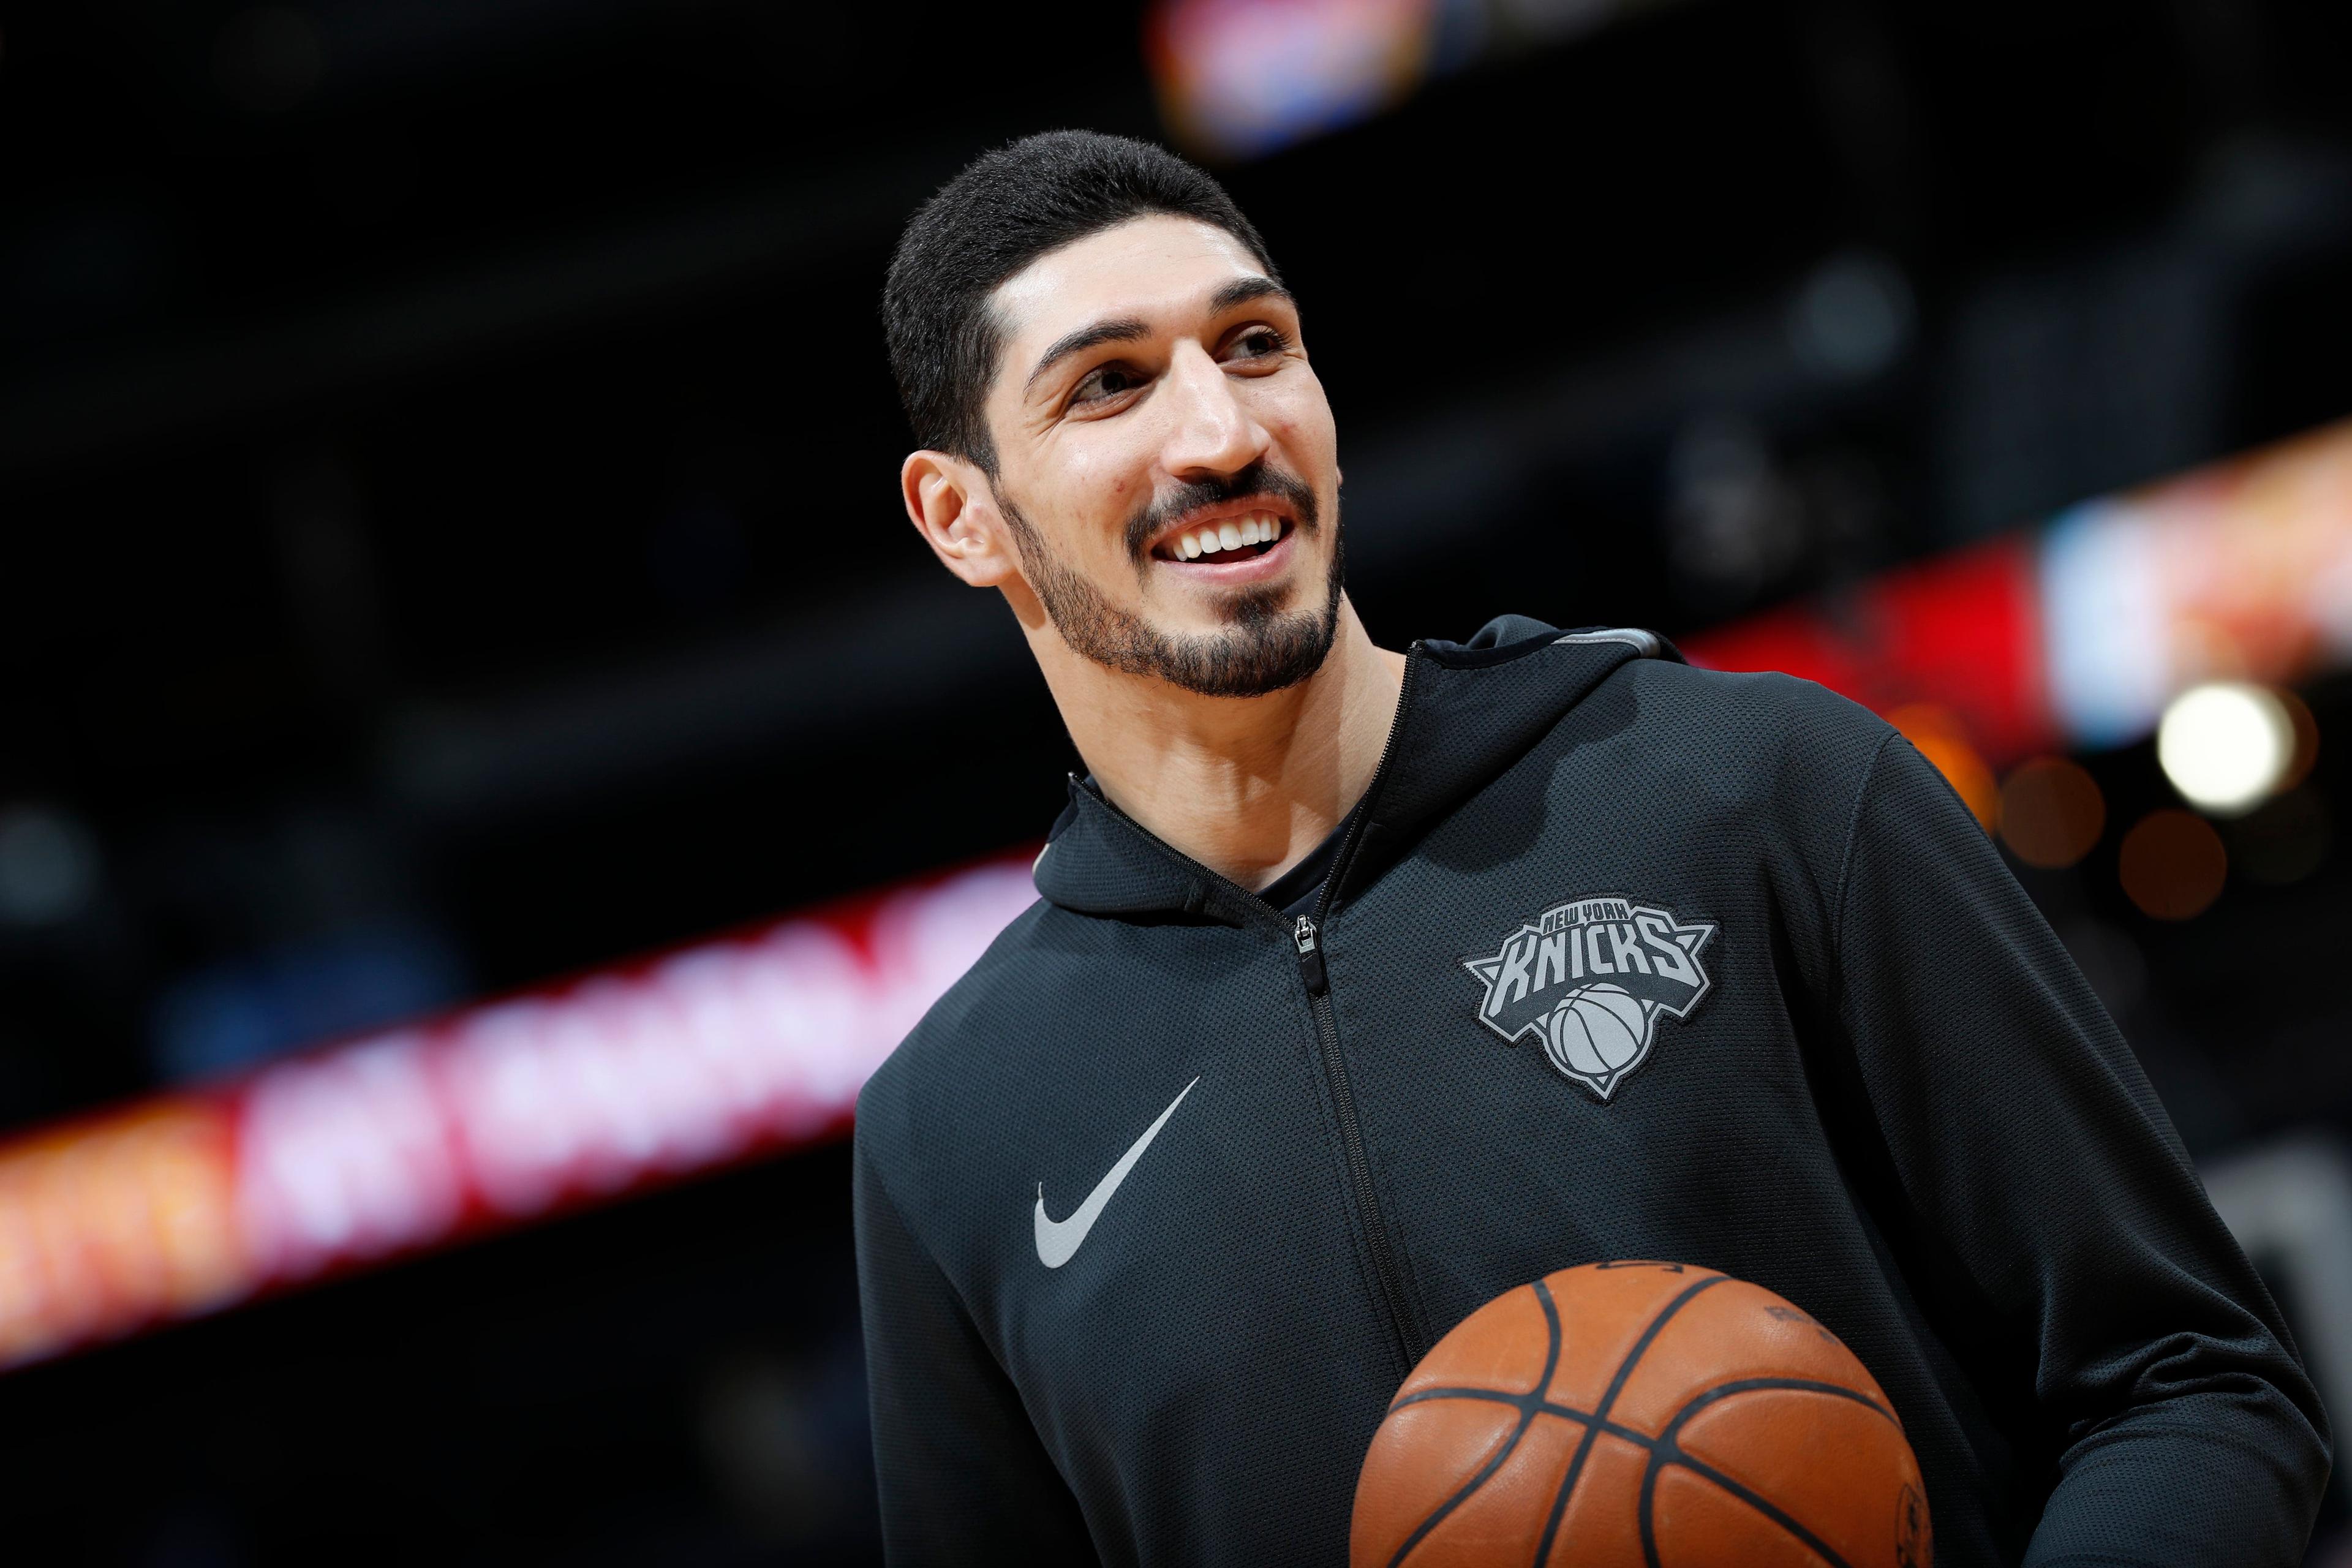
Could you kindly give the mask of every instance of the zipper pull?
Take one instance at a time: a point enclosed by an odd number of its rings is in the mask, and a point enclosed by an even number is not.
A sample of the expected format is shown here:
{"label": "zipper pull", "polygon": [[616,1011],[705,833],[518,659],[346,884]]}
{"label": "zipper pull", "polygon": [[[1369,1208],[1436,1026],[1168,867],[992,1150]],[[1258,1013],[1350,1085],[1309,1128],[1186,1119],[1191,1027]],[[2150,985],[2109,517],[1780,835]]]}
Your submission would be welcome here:
{"label": "zipper pull", "polygon": [[1318,944],[1317,925],[1310,916],[1299,915],[1294,930],[1294,941],[1303,978],[1310,995],[1320,996],[1328,992],[1328,973],[1324,959]]}

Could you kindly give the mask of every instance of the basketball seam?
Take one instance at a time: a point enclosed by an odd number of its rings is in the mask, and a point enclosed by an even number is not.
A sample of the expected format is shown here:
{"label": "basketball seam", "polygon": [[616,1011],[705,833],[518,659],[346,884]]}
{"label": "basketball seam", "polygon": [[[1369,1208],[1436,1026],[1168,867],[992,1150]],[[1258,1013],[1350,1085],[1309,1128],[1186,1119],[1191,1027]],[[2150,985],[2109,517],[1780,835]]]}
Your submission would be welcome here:
{"label": "basketball seam", "polygon": [[[1701,1461],[1695,1460],[1677,1450],[1665,1463],[1681,1466],[1717,1486],[1729,1495],[1751,1507],[1822,1557],[1830,1568],[1852,1568],[1842,1556],[1802,1524],[1751,1489]],[[1662,1561],[1656,1547],[1653,1512],[1656,1477],[1661,1474],[1656,1449],[1652,1450],[1652,1465],[1644,1477],[1639,1514],[1645,1568],[1662,1568]]]}
{"label": "basketball seam", "polygon": [[[1548,1340],[1546,1360],[1536,1386],[1527,1402],[1507,1399],[1520,1409],[1517,1424],[1499,1448],[1466,1483],[1424,1519],[1391,1558],[1389,1568],[1399,1568],[1406,1558],[1438,1525],[1486,1483],[1509,1458],[1532,1424],[1556,1371],[1562,1348],[1563,1331],[1558,1310],[1545,1281],[1539,1279],[1531,1284],[1546,1320]],[[1394,1401],[1390,1411],[1420,1400],[1415,1396]]]}
{"label": "basketball seam", "polygon": [[1638,1429],[1597,1417],[1591,1413],[1549,1400],[1536,1400],[1494,1389],[1473,1387],[1442,1387],[1426,1390],[1396,1400],[1391,1411],[1407,1405],[1447,1399],[1456,1399],[1503,1404],[1540,1415],[1552,1415],[1580,1426],[1598,1426],[1605,1435],[1617,1436],[1647,1448],[1654,1444],[1656,1438]]}
{"label": "basketball seam", "polygon": [[[1643,1538],[1646,1560],[1655,1563],[1652,1509],[1654,1478],[1661,1465],[1677,1465],[1717,1485],[1822,1552],[1833,1568],[1847,1568],[1833,1551],[1817,1541],[1803,1526],[1734,1479],[1683,1451],[1675,1442],[1559,1403],[1486,1388],[1449,1386],[1423,1390],[1398,1399],[1390,1409],[1420,1403],[1457,1399],[1504,1404],[1528,1414],[1562,1418],[1640,1447],[1648,1457],[1638,1521]],[[1865,1395],[1838,1384],[1795,1379],[1751,1379],[1705,1390],[1677,1413],[1676,1426],[1707,1404],[1734,1394],[1774,1388],[1826,1394],[1859,1404],[1893,1422],[1894,1413]],[[1429,1520],[1431,1529],[1476,1489],[1466,1488]],[[1477,1479],[1480,1485],[1500,1463],[1499,1459]],[[1405,1547],[1406,1552],[1426,1533],[1425,1530]],[[1524,1426],[1514,1434],[1514,1444],[1524,1432]]]}
{"label": "basketball seam", "polygon": [[1622,1360],[1593,1413],[1594,1424],[1587,1426],[1555,1499],[1534,1559],[1534,1568],[1542,1568],[1550,1554],[1568,1504],[1611,1408],[1642,1359],[1665,1325],[1686,1303],[1706,1289],[1725,1281],[1728,1276],[1715,1275],[1694,1283],[1679,1293],[1654,1316]]}
{"label": "basketball seam", "polygon": [[1774,1390],[1824,1394],[1858,1404],[1901,1427],[1889,1409],[1865,1394],[1843,1385],[1810,1379],[1786,1378],[1740,1379],[1701,1391],[1680,1407],[1649,1449],[1639,1501],[1638,1524],[1646,1568],[1663,1568],[1654,1533],[1654,1498],[1658,1480],[1666,1466],[1679,1466],[1709,1481],[1731,1496],[1751,1507],[1819,1554],[1832,1568],[1851,1568],[1839,1554],[1797,1520],[1748,1487],[1679,1448],[1678,1433],[1697,1413],[1716,1402],[1742,1393]]}
{"label": "basketball seam", "polygon": [[1901,1428],[1892,1410],[1866,1394],[1847,1385],[1817,1379],[1788,1377],[1760,1377],[1730,1381],[1701,1391],[1679,1408],[1661,1437],[1664,1442],[1708,1404],[1743,1393],[1771,1390],[1822,1393],[1860,1404]]}

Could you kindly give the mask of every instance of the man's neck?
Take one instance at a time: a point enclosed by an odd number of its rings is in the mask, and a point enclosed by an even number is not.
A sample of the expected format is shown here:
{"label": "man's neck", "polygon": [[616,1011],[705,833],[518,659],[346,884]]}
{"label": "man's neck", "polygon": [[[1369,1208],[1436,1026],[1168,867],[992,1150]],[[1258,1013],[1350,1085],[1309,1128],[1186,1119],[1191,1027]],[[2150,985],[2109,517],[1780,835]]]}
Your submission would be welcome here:
{"label": "man's neck", "polygon": [[1320,844],[1362,797],[1380,762],[1400,700],[1405,656],[1375,647],[1344,597],[1330,653],[1316,674],[1295,687],[1257,699],[1205,698],[1158,679],[1110,670],[1075,654],[1045,626],[1029,627],[1034,648],[1073,739],[1105,796],[1167,844],[1244,887],[1261,890]]}

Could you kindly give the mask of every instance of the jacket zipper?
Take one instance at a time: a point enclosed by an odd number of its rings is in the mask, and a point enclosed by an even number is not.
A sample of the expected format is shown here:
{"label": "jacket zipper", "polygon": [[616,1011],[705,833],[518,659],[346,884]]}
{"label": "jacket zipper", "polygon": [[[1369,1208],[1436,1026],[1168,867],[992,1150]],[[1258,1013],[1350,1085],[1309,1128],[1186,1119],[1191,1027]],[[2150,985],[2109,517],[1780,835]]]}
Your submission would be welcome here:
{"label": "jacket zipper", "polygon": [[1401,687],[1397,712],[1363,800],[1328,872],[1313,914],[1298,916],[1291,933],[1317,1031],[1322,1066],[1339,1125],[1344,1158],[1368,1246],[1375,1290],[1407,1371],[1419,1362],[1421,1347],[1404,1307],[1404,1294],[1395,1254],[1379,1205],[1355,1102],[1340,1047],[1320,935],[1334,893],[1344,879],[1376,795],[1384,779],[1408,706],[1420,644],[1416,642],[1409,652]]}
{"label": "jacket zipper", "polygon": [[1312,915],[1297,916],[1294,938],[1318,1035],[1321,1063],[1337,1113],[1347,1171],[1366,1235],[1375,1290],[1404,1367],[1409,1371],[1419,1359],[1404,1317],[1397,1265],[1378,1205],[1360,1122],[1341,1053],[1325,965],[1318,941],[1318,929]]}
{"label": "jacket zipper", "polygon": [[[1346,876],[1373,799],[1385,778],[1406,713],[1422,646],[1417,639],[1409,648],[1394,720],[1367,789],[1318,895],[1314,914],[1298,916],[1290,933],[1316,1028],[1321,1063],[1339,1121],[1348,1176],[1366,1237],[1373,1277],[1373,1290],[1406,1372],[1420,1360],[1419,1341],[1403,1309],[1403,1290],[1392,1247],[1381,1213],[1357,1111],[1340,1049],[1320,935],[1334,891]],[[1255,894],[1209,868],[1192,862],[1202,873],[1280,920],[1280,911]],[[1161,842],[1106,798],[1101,802],[1111,813],[1156,843]]]}

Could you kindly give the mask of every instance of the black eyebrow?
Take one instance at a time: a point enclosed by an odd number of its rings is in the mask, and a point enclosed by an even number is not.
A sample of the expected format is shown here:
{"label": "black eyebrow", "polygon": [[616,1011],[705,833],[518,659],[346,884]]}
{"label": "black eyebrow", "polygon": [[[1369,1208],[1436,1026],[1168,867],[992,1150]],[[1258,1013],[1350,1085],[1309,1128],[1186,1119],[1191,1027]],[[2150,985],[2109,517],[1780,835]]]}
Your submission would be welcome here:
{"label": "black eyebrow", "polygon": [[1024,391],[1031,387],[1056,363],[1070,356],[1107,342],[1137,341],[1149,335],[1150,328],[1141,321],[1131,317],[1099,321],[1076,331],[1055,342],[1039,360],[1024,384]]}
{"label": "black eyebrow", "polygon": [[1295,302],[1290,291],[1278,281],[1269,277],[1259,276],[1236,279],[1223,286],[1210,297],[1209,309],[1211,314],[1218,314],[1242,304],[1264,298],[1274,297]]}
{"label": "black eyebrow", "polygon": [[[1136,318],[1118,318],[1099,321],[1070,332],[1056,342],[1042,355],[1024,384],[1024,392],[1033,387],[1056,363],[1107,342],[1135,342],[1150,334],[1149,325]],[[1289,301],[1293,297],[1286,287],[1272,278],[1257,276],[1235,279],[1220,287],[1208,300],[1208,312],[1213,316],[1255,300],[1275,296]]]}

